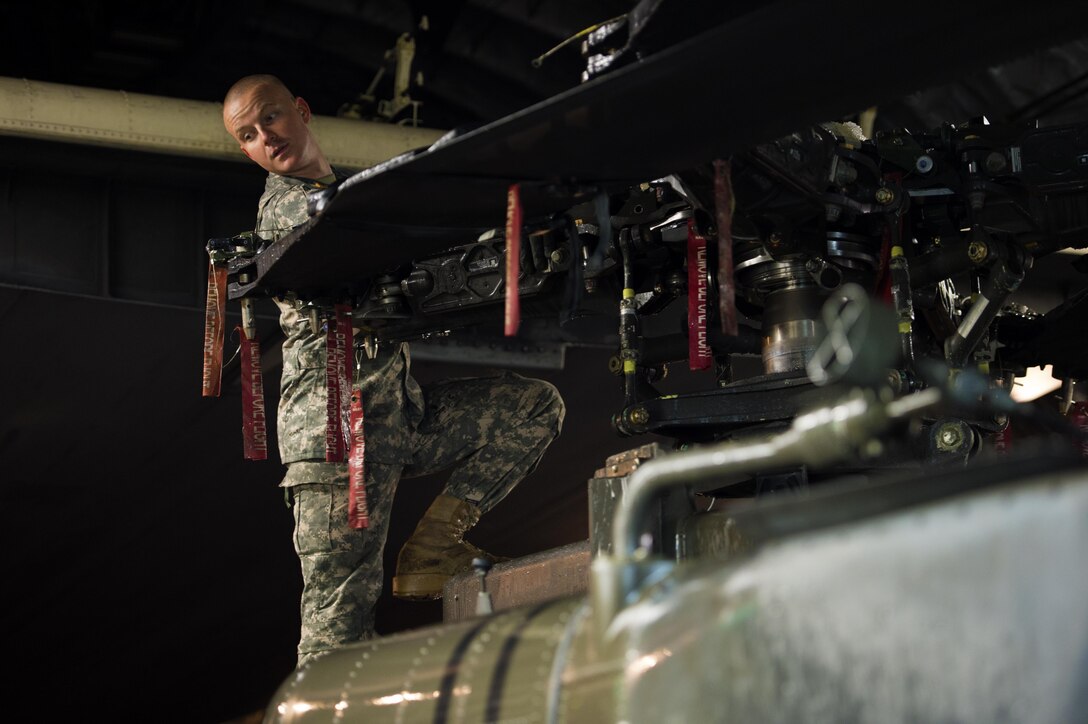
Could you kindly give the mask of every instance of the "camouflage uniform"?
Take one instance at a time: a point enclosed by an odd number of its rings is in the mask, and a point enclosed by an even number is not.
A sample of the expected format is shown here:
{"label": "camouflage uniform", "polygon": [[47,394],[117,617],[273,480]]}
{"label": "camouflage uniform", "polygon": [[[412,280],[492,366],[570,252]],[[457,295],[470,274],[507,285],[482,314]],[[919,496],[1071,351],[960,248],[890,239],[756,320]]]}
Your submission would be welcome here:
{"label": "camouflage uniform", "polygon": [[[289,467],[282,485],[290,489],[295,519],[294,547],[300,558],[304,584],[301,603],[302,629],[298,652],[300,666],[315,654],[374,635],[374,607],[383,586],[383,551],[395,489],[400,479],[424,475],[455,465],[443,493],[473,503],[485,514],[534,468],[544,451],[560,431],[565,405],[553,385],[506,372],[491,377],[448,380],[422,388],[411,376],[408,344],[381,345],[375,359],[363,361],[361,384],[366,444],[366,489],[370,516],[368,529],[358,530],[348,527],[347,465],[324,462],[326,405],[324,332],[314,334],[308,319],[290,301],[277,299],[285,338],[277,428],[281,460]],[[261,237],[277,239],[308,219],[305,195],[322,184],[270,174],[259,206],[257,229]]]}

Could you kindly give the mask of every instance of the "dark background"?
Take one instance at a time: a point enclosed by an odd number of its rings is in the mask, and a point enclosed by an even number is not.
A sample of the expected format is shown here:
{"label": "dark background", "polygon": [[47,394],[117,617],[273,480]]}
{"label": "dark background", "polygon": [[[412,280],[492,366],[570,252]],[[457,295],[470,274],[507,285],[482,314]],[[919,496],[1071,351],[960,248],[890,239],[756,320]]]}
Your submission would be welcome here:
{"label": "dark background", "polygon": [[[262,708],[294,664],[300,582],[278,460],[245,462],[241,452],[239,389],[236,370],[228,366],[220,399],[199,397],[207,238],[250,229],[265,175],[256,166],[0,137],[0,471],[7,668],[11,719],[224,722]],[[217,102],[235,79],[252,72],[277,73],[321,115],[334,115],[369,85],[389,48],[428,14],[430,31],[417,34],[419,67],[426,69],[426,86],[415,91],[426,127],[446,129],[493,120],[576,85],[584,63],[573,44],[534,70],[528,62],[585,27],[627,11],[633,3],[616,0],[525,0],[518,2],[338,2],[331,0],[161,4],[86,0],[57,8],[41,2],[0,7],[0,76]],[[654,438],[618,438],[609,421],[623,400],[620,384],[607,370],[608,348],[569,349],[564,369],[519,369],[557,384],[568,404],[564,431],[536,471],[478,526],[471,539],[495,553],[517,556],[587,539],[586,481],[608,456]],[[880,124],[928,127],[983,112],[1010,116],[1046,91],[1084,76],[1084,42],[1065,43],[997,69],[978,69],[880,107]],[[441,475],[403,482],[396,499],[386,555],[387,575],[401,543],[441,485]],[[442,604],[401,602],[386,595],[379,604],[378,631],[387,633],[439,621]],[[419,360],[413,367],[419,381],[479,372],[479,367]],[[267,408],[275,407],[279,362],[276,344],[263,355]],[[683,390],[712,384],[680,369],[668,386]],[[1080,97],[1049,115],[1057,123],[1084,111]],[[274,334],[274,308],[260,306],[262,338]]]}

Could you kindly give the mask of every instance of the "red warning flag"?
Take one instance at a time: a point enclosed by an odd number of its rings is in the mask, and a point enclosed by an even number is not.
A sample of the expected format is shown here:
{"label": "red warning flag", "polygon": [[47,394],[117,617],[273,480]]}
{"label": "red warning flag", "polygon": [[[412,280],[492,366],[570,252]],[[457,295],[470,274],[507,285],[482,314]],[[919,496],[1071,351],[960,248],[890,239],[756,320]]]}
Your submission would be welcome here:
{"label": "red warning flag", "polygon": [[734,277],[733,241],[731,232],[734,200],[731,182],[731,163],[727,160],[715,160],[713,164],[714,172],[714,191],[718,240],[718,263],[719,310],[722,332],[735,337],[738,333],[738,322],[735,295],[736,287]]}
{"label": "red warning flag", "polygon": [[351,358],[353,346],[350,305],[338,304],[334,308],[334,318],[328,322],[326,339],[327,351],[326,363],[327,413],[325,456],[327,462],[346,462],[349,439],[349,411],[351,390],[349,372],[349,362]]}
{"label": "red warning flag", "polygon": [[509,185],[507,200],[507,215],[505,232],[506,242],[505,297],[505,336],[512,336],[516,335],[520,322],[519,289],[518,284],[520,273],[520,249],[522,218],[522,209],[520,200],[519,183]]}
{"label": "red warning flag", "polygon": [[705,370],[710,368],[713,359],[710,348],[707,331],[708,276],[707,270],[707,239],[696,231],[694,220],[689,220],[688,227],[687,261],[688,271],[688,320],[689,366],[690,370]]}
{"label": "red warning flag", "polygon": [[267,424],[263,391],[263,379],[259,340],[255,331],[251,337],[247,337],[243,327],[239,325],[236,329],[240,337],[241,376],[243,419],[243,442],[244,458],[248,460],[267,460]]}
{"label": "red warning flag", "polygon": [[367,528],[369,523],[364,472],[365,454],[364,417],[360,390],[354,390],[351,396],[350,411],[350,425],[351,439],[349,461],[349,526],[356,529]]}
{"label": "red warning flag", "polygon": [[202,397],[216,397],[220,396],[223,356],[225,307],[227,284],[227,269],[225,265],[219,265],[209,262],[208,280],[204,337]]}

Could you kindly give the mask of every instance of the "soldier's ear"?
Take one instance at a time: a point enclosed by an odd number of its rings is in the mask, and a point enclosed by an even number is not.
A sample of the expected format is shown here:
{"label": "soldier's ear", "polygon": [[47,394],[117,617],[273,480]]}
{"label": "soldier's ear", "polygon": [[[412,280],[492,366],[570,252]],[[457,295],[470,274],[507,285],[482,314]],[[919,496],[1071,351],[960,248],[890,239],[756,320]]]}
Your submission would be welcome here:
{"label": "soldier's ear", "polygon": [[302,118],[304,123],[308,124],[312,116],[311,110],[307,102],[302,97],[296,97],[295,101],[295,105]]}

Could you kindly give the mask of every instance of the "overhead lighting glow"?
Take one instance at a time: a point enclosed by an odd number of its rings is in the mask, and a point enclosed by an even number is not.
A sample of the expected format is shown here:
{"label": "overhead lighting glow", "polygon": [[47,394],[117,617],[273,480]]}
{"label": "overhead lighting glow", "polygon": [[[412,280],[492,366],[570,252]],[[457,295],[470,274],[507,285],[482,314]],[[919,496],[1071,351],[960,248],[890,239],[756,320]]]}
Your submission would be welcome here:
{"label": "overhead lighting glow", "polygon": [[1038,399],[1060,388],[1062,383],[1052,376],[1053,368],[1051,364],[1044,367],[1038,367],[1028,368],[1024,377],[1016,378],[1010,394],[1013,400],[1019,402],[1026,402]]}

